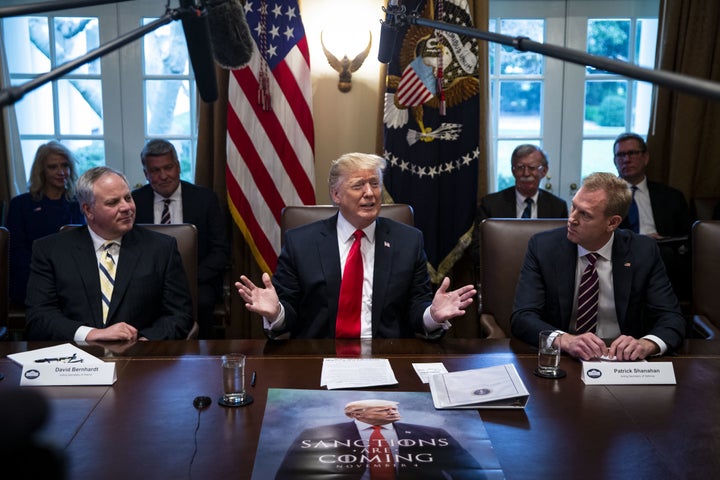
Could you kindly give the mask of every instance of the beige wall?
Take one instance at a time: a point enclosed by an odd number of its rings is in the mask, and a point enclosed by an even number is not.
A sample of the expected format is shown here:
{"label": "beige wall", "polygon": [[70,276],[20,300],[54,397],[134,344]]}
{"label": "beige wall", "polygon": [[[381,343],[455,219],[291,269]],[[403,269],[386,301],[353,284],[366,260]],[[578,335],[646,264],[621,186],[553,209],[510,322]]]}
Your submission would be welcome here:
{"label": "beige wall", "polygon": [[[343,153],[354,151],[381,153],[375,152],[381,94],[379,78],[381,65],[377,60],[377,50],[384,0],[301,0],[301,12],[310,50],[311,63],[315,136],[316,199],[318,204],[330,203],[327,187],[329,163]],[[352,90],[347,93],[340,92],[337,87],[339,74],[328,64],[320,42],[320,32],[324,31],[323,37],[326,47],[339,58],[346,54],[351,59],[364,50],[368,40],[368,29],[372,34],[372,48],[361,68],[352,75]],[[346,47],[340,44],[344,41],[348,42]]]}

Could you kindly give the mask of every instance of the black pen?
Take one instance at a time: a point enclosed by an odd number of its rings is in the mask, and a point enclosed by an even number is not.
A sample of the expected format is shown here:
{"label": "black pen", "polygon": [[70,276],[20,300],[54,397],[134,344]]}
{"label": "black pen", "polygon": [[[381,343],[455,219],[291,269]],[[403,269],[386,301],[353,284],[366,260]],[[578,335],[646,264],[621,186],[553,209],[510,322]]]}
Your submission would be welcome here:
{"label": "black pen", "polygon": [[253,371],[252,373],[250,385],[253,387],[255,386],[256,382],[256,378],[257,376],[256,371]]}

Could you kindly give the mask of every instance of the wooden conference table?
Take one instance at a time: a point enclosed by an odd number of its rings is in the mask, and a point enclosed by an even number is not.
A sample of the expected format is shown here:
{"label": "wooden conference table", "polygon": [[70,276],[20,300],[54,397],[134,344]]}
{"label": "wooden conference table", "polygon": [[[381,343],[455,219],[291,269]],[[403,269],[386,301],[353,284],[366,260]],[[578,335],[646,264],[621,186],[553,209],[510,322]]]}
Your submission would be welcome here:
{"label": "wooden conference table", "polygon": [[[220,340],[198,341],[140,342],[122,351],[111,352],[99,347],[86,347],[91,354],[117,362],[118,381],[112,386],[28,387],[40,390],[50,401],[53,415],[41,435],[63,450],[69,463],[69,479],[250,479],[264,413],[268,388],[318,389],[323,358],[336,356],[335,341],[308,341]],[[585,386],[580,377],[580,363],[564,355],[560,366],[569,373],[565,379],[549,380],[533,376],[537,356],[532,349],[514,340],[447,339],[434,343],[417,340],[375,340],[367,344],[374,357],[388,358],[400,384],[390,387],[374,387],[367,390],[429,391],[411,368],[414,362],[443,362],[450,372],[514,362],[532,397],[524,410],[478,410],[507,479],[582,478],[586,479],[657,478],[716,478],[720,472],[720,341],[689,340],[678,355],[652,361],[673,361],[677,386]],[[215,402],[222,392],[220,354],[239,351],[248,355],[247,369],[258,373],[255,387],[247,386],[255,401],[244,408],[224,408]],[[21,368],[6,358],[6,354],[53,345],[41,342],[0,342],[1,391],[18,386]],[[200,413],[200,427],[197,432],[197,451],[192,462],[198,413],[191,403],[198,394],[213,397],[213,405]]]}

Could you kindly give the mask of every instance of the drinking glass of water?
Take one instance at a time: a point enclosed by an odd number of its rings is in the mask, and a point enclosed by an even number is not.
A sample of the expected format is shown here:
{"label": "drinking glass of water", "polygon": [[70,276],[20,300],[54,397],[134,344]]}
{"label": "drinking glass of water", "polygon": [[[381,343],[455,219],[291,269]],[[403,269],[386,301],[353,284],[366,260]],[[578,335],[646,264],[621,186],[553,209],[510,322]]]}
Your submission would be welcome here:
{"label": "drinking glass of water", "polygon": [[535,372],[536,375],[548,378],[561,378],[567,374],[559,368],[561,353],[561,348],[553,343],[557,337],[553,330],[544,330],[539,333],[538,354],[538,366]]}
{"label": "drinking glass of water", "polygon": [[233,353],[224,355],[222,357],[223,396],[219,400],[219,404],[231,407],[248,405],[254,400],[245,389],[245,370],[246,358],[245,354]]}

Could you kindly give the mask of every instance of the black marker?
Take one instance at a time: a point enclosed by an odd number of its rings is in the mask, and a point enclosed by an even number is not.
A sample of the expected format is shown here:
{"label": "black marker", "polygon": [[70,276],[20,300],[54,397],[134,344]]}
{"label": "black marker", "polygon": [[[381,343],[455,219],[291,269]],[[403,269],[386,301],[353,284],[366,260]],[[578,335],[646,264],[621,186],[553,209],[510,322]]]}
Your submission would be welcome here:
{"label": "black marker", "polygon": [[256,378],[257,376],[256,371],[253,371],[252,373],[250,385],[253,387],[255,386],[256,382]]}

